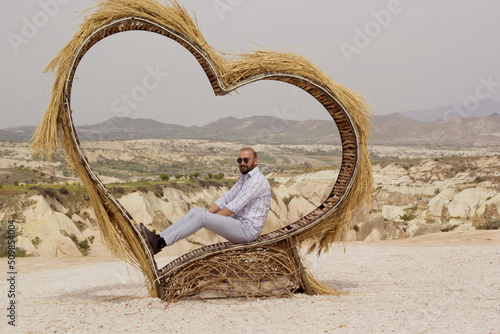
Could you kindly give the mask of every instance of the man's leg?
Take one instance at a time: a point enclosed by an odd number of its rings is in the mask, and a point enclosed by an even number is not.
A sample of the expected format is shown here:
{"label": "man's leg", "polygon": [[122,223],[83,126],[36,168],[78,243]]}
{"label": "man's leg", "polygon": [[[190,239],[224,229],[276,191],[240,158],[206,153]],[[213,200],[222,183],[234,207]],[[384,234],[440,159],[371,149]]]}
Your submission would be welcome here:
{"label": "man's leg", "polygon": [[247,226],[242,221],[233,218],[210,213],[203,209],[199,208],[194,208],[178,221],[159,234],[164,239],[168,247],[177,241],[190,236],[203,227],[208,229],[223,237],[229,241],[235,243],[239,243],[253,241],[255,237]]}
{"label": "man's leg", "polygon": [[182,230],[185,223],[191,219],[196,215],[202,212],[206,212],[206,210],[202,208],[198,207],[194,207],[187,213],[178,220],[173,224],[158,234],[162,237],[163,237],[170,234],[175,234]]}

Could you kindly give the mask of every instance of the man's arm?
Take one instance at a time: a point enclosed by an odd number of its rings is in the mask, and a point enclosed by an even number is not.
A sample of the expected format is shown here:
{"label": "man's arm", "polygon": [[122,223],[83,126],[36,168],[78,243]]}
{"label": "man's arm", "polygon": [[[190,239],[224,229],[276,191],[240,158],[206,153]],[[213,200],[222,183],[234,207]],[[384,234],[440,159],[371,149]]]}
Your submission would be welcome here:
{"label": "man's arm", "polygon": [[220,211],[221,210],[219,206],[218,205],[214,203],[208,210],[208,212],[212,213],[216,213]]}
{"label": "man's arm", "polygon": [[234,212],[226,208],[225,208],[221,210],[220,209],[217,213],[216,211],[216,214],[224,216],[230,216],[234,214]]}
{"label": "man's arm", "polygon": [[251,202],[258,198],[262,190],[262,179],[259,183],[259,180],[252,177],[246,181],[241,191],[240,190],[232,200],[225,204],[225,208],[233,212],[237,212],[247,205]]}
{"label": "man's arm", "polygon": [[231,187],[232,188],[228,191],[218,199],[215,202],[210,208],[209,211],[211,213],[216,213],[218,212],[222,209],[220,208],[224,209],[228,202],[230,202],[235,196],[237,191],[235,190],[240,188],[241,186],[241,178]]}
{"label": "man's arm", "polygon": [[217,204],[213,204],[208,210],[208,212],[225,216],[230,216],[235,213],[234,212],[226,208],[220,209],[220,208]]}

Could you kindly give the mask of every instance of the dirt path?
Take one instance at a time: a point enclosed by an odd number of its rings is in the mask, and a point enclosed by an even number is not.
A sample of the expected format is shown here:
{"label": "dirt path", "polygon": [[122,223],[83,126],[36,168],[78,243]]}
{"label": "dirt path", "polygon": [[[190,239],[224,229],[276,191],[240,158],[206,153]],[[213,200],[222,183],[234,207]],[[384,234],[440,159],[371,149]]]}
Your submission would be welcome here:
{"label": "dirt path", "polygon": [[[366,243],[356,242],[344,245],[338,244],[320,258],[308,257],[310,267],[320,281],[344,293],[340,296],[314,296],[298,295],[288,298],[200,300],[184,300],[166,307],[162,300],[147,297],[147,291],[134,270],[113,258],[32,258],[18,259],[19,267],[16,284],[16,329],[12,332],[5,315],[1,328],[7,328],[10,333],[146,333],[159,331],[170,333],[379,333],[387,332],[410,333],[500,333],[500,231],[476,231],[443,233],[402,240]],[[7,306],[6,280],[2,278],[2,304]],[[161,257],[162,262],[169,260]]]}

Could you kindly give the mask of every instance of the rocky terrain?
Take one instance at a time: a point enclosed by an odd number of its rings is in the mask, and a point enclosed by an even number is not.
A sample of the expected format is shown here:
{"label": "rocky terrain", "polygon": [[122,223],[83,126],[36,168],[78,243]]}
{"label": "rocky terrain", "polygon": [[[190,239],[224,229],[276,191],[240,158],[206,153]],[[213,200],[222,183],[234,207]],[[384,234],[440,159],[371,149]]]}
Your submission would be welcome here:
{"label": "rocky terrain", "polygon": [[[453,149],[373,146],[371,152],[375,183],[373,196],[353,214],[352,229],[346,237],[348,241],[399,239],[435,232],[473,230],[485,223],[498,221],[500,204],[500,153],[493,148]],[[234,143],[199,140],[136,140],[121,142],[83,142],[88,159],[109,188],[136,220],[157,229],[163,229],[194,206],[206,207],[231,186],[237,177],[237,169],[232,162],[237,151]],[[106,255],[92,210],[88,205],[85,191],[75,176],[67,167],[62,157],[55,157],[51,163],[37,161],[31,157],[28,144],[0,142],[0,219],[4,225],[8,219],[14,219],[23,232],[18,239],[18,246],[34,256],[97,256]],[[271,183],[273,195],[272,207],[264,233],[294,221],[313,210],[332,188],[339,166],[339,147],[328,145],[261,145],[255,146],[259,154],[259,164]],[[183,252],[220,240],[211,233],[204,231],[168,250],[173,253]],[[222,173],[219,179],[209,177]],[[162,180],[161,173],[169,177]]]}

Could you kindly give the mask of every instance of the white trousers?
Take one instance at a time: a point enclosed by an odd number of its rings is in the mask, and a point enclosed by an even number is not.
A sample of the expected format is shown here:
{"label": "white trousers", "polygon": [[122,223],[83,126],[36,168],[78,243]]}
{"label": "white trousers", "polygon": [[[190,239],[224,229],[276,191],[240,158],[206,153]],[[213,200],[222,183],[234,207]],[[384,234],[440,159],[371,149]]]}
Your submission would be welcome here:
{"label": "white trousers", "polygon": [[167,246],[169,246],[180,240],[192,235],[200,229],[204,227],[223,237],[233,243],[242,243],[254,241],[256,238],[244,221],[230,217],[209,213],[204,209],[199,207],[195,207],[173,224],[160,233],[160,236],[164,238]]}

